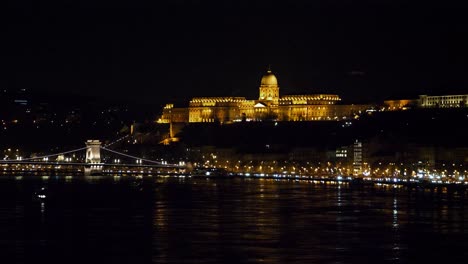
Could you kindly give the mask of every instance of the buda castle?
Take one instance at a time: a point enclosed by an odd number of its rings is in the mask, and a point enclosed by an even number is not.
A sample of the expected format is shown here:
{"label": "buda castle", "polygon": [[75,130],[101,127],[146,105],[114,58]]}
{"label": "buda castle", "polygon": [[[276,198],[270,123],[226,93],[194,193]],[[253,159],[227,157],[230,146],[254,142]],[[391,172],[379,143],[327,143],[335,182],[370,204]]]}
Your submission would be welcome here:
{"label": "buda castle", "polygon": [[228,123],[237,122],[260,121],[302,121],[335,120],[335,121],[354,118],[371,107],[370,105],[348,105],[340,104],[341,99],[338,95],[332,94],[286,95],[281,96],[277,78],[269,69],[261,79],[259,90],[259,96],[257,100],[249,100],[244,97],[195,97],[189,102],[189,106],[184,108],[174,107],[174,104],[168,104],[163,108],[162,115],[158,121],[160,123],[188,123],[211,122]]}

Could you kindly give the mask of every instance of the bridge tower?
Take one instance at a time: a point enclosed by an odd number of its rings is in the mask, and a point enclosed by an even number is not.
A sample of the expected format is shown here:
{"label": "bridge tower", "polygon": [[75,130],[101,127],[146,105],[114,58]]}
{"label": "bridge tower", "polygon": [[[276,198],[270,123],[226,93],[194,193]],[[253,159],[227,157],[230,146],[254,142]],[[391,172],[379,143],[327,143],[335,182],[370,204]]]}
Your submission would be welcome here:
{"label": "bridge tower", "polygon": [[101,142],[98,140],[87,140],[86,143],[86,164],[84,169],[85,175],[87,175],[100,174],[102,171],[102,167],[100,155]]}
{"label": "bridge tower", "polygon": [[87,140],[86,143],[87,148],[86,151],[86,163],[92,163],[90,164],[97,163],[101,163],[100,152],[101,142],[98,140]]}

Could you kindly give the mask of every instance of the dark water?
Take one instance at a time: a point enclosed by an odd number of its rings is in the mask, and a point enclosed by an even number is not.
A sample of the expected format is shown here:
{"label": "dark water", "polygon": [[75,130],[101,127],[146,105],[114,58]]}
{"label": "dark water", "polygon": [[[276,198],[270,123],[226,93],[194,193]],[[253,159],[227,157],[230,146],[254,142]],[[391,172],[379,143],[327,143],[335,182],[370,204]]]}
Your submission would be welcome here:
{"label": "dark water", "polygon": [[[468,229],[467,199],[459,196],[418,191],[409,192],[403,188],[381,187],[350,187],[346,185],[329,185],[290,181],[226,179],[222,180],[150,178],[139,180],[125,178],[84,180],[51,177],[47,180],[13,179],[0,179],[0,263],[258,263],[467,263]],[[34,191],[43,186],[48,187],[48,197],[42,202],[31,198]]]}

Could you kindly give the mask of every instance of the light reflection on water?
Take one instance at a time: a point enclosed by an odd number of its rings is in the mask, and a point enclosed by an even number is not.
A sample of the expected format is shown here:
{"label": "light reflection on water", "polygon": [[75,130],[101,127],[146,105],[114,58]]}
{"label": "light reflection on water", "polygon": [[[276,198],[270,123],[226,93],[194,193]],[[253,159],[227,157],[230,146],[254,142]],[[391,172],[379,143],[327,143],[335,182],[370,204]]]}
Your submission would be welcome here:
{"label": "light reflection on water", "polygon": [[[0,181],[0,246],[4,263],[30,263],[34,262],[63,263],[254,263],[429,263],[440,261],[455,263],[464,263],[468,241],[466,198],[420,191],[409,191],[404,188],[314,184],[309,182],[259,179],[223,179],[155,178],[121,176],[80,178],[51,176],[32,180],[26,177]],[[44,201],[33,200],[32,194],[40,187],[46,187],[49,193]]]}

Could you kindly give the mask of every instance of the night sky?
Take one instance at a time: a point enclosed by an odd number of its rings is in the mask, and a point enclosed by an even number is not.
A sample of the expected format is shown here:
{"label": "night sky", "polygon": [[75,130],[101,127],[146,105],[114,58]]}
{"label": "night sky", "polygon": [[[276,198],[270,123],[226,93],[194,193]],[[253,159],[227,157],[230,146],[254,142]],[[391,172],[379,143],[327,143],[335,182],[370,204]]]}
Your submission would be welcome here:
{"label": "night sky", "polygon": [[2,63],[6,72],[0,83],[4,88],[13,89],[24,88],[37,92],[57,92],[103,96],[110,100],[122,100],[160,103],[188,99],[194,96],[244,96],[257,99],[260,79],[269,63],[278,78],[282,94],[337,93],[349,102],[364,102],[395,98],[415,97],[419,94],[454,94],[468,92],[468,23],[467,8],[442,1],[438,3],[380,0],[242,1],[167,0],[142,2],[136,1],[20,1],[10,1],[3,17],[6,18],[6,30],[2,34]]}

